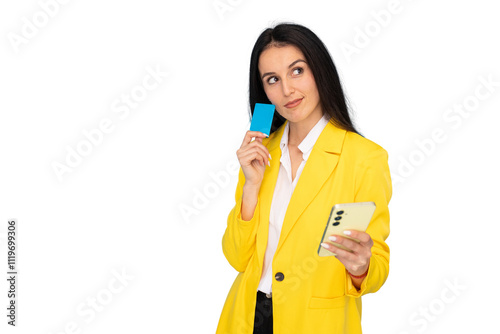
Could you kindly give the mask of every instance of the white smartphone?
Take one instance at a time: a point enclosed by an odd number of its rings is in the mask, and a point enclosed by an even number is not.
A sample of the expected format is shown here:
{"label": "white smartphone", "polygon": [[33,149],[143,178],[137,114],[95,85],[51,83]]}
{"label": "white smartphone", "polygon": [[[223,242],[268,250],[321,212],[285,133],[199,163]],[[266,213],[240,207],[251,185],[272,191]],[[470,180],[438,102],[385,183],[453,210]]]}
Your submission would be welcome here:
{"label": "white smartphone", "polygon": [[350,230],[366,231],[375,210],[376,206],[374,202],[359,202],[355,203],[349,203],[337,204],[333,206],[318,249],[318,256],[333,256],[337,255],[321,246],[323,242],[332,244],[338,247],[352,252],[351,250],[339,244],[330,241],[328,237],[332,235],[340,235],[355,241],[359,243],[359,240],[350,237],[343,234],[343,231]]}

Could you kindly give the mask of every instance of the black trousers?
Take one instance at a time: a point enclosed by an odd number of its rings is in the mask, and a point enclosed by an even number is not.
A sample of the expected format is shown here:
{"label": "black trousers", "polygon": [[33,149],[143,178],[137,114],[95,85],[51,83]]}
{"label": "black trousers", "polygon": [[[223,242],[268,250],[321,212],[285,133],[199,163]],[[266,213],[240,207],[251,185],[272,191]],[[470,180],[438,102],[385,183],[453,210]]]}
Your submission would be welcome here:
{"label": "black trousers", "polygon": [[272,298],[268,298],[264,292],[258,291],[257,294],[254,324],[254,334],[272,334],[273,332],[272,302]]}

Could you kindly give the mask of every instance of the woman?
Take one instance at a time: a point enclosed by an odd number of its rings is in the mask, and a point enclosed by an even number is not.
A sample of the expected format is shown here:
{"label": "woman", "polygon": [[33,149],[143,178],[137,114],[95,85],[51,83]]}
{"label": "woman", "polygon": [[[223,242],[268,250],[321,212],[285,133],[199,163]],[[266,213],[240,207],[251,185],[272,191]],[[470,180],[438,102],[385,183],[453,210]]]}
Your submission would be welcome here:
{"label": "woman", "polygon": [[[302,26],[294,24],[280,24],[264,31],[257,40],[251,56],[250,71],[250,110],[254,109],[255,103],[271,103],[277,107],[269,138],[261,132],[247,131],[237,155],[241,165],[235,198],[236,203],[229,215],[226,230],[222,240],[223,252],[230,264],[239,272],[228,294],[217,329],[219,334],[256,333],[347,333],[352,334],[361,333],[361,296],[378,290],[387,279],[389,267],[389,249],[385,241],[389,234],[389,216],[388,205],[392,192],[387,152],[381,147],[358,134],[351,121],[336,68],[325,46],[313,32]],[[360,240],[359,244],[337,234],[332,240],[351,249],[352,253],[328,244],[321,245],[338,255],[323,257],[318,256],[317,251],[331,208],[335,203],[375,201],[376,210],[366,232],[350,231],[350,236]]]}

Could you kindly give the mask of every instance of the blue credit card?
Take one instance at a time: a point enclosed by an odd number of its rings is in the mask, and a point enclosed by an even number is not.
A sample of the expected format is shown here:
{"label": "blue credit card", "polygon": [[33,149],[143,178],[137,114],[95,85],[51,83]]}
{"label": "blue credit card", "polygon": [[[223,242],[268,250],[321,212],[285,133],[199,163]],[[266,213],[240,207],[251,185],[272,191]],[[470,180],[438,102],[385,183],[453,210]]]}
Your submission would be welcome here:
{"label": "blue credit card", "polygon": [[275,106],[272,104],[268,104],[256,103],[254,109],[253,115],[250,127],[250,131],[258,131],[263,133],[269,136],[270,134],[271,127],[275,109]]}

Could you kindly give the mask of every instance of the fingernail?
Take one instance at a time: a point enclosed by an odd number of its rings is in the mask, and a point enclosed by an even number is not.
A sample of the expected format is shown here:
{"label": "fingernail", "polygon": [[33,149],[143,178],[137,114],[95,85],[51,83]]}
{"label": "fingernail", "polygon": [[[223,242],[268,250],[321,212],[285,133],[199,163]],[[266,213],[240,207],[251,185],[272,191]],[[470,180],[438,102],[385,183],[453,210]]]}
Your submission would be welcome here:
{"label": "fingernail", "polygon": [[337,240],[338,239],[334,236],[330,236],[328,239],[333,242]]}
{"label": "fingernail", "polygon": [[271,164],[270,166],[270,161],[268,159],[268,165],[270,168]]}
{"label": "fingernail", "polygon": [[351,235],[351,231],[344,231],[343,233],[347,235]]}
{"label": "fingernail", "polygon": [[269,137],[267,134],[263,133],[261,134],[263,134],[267,137]]}
{"label": "fingernail", "polygon": [[321,246],[325,248],[329,248],[329,245],[326,243],[321,243]]}
{"label": "fingernail", "polygon": [[271,154],[269,152],[269,158],[272,160]]}

